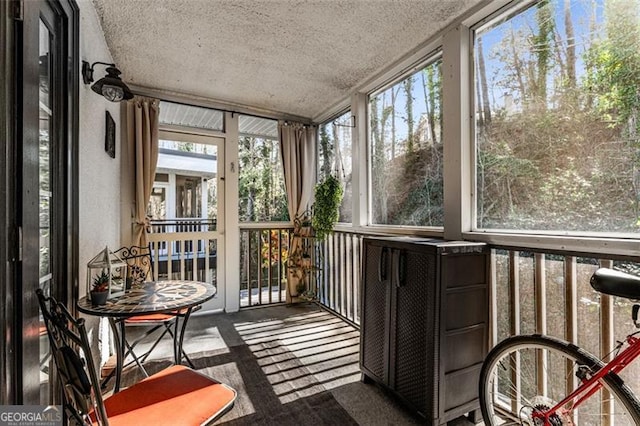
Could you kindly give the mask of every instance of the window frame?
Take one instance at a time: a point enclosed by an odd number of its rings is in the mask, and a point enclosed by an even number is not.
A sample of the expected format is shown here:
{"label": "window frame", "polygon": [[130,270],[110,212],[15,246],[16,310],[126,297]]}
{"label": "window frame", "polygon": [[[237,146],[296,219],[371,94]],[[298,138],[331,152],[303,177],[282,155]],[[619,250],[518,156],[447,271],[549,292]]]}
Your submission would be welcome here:
{"label": "window frame", "polygon": [[[437,44],[423,56],[392,78],[379,85],[373,90],[367,93],[365,106],[366,112],[366,147],[363,164],[366,164],[366,218],[365,231],[371,233],[390,233],[402,235],[432,236],[442,238],[445,232],[445,226],[425,226],[376,224],[372,220],[373,212],[372,181],[371,142],[370,103],[372,98],[412,76],[439,60],[443,61],[444,69],[444,50],[442,44]],[[442,113],[444,117],[444,77],[442,84],[443,96]],[[443,167],[443,182],[445,179],[445,170],[447,161],[445,157]],[[445,222],[447,213],[443,203]],[[445,145],[444,131],[442,144]],[[359,193],[363,193],[362,189],[358,188]],[[353,104],[351,110],[354,111]]]}
{"label": "window frame", "polygon": [[[578,253],[601,254],[613,254],[627,256],[638,256],[640,249],[640,237],[625,233],[613,232],[579,231],[504,229],[498,228],[479,228],[477,222],[478,201],[477,186],[477,157],[478,153],[476,119],[474,112],[469,120],[470,136],[469,140],[472,169],[470,173],[471,221],[469,230],[462,229],[461,236],[465,239],[484,242],[501,247],[511,248],[516,247],[524,247],[542,250],[560,250]],[[477,109],[475,95],[476,86],[475,59],[475,44],[477,32],[499,21],[518,14],[529,8],[534,7],[540,0],[512,1],[494,10],[489,11],[480,19],[468,26],[469,36],[469,47],[468,51],[470,60],[468,70],[469,75],[468,84],[470,112]]]}
{"label": "window frame", "polygon": [[317,139],[316,150],[316,172],[315,181],[317,184],[320,180],[320,128],[323,126],[336,126],[335,121],[339,118],[348,113],[350,114],[351,122],[351,162],[352,184],[351,222],[344,222],[338,221],[335,225],[335,229],[353,231],[357,225],[354,222],[354,214],[356,210],[356,205],[357,201],[353,196],[355,187],[355,172],[354,165],[356,156],[355,151],[356,146],[354,142],[355,116],[351,108],[351,104],[346,107],[341,109],[336,113],[332,115],[321,123],[316,126],[317,130],[316,139]]}
{"label": "window frame", "polygon": [[[474,66],[473,32],[480,26],[488,25],[494,20],[530,6],[536,0],[498,0],[477,5],[441,30],[438,34],[402,57],[394,64],[355,88],[350,96],[333,109],[322,113],[314,122],[323,123],[349,109],[355,117],[355,126],[352,139],[353,153],[354,192],[353,203],[354,207],[352,224],[338,223],[335,230],[347,230],[365,235],[376,234],[424,236],[485,242],[500,247],[508,247],[569,251],[578,254],[602,254],[628,256],[638,256],[640,252],[640,237],[624,234],[603,233],[595,235],[573,232],[539,232],[520,230],[480,229],[476,228],[476,189],[476,159],[475,118],[469,112],[475,108],[474,83],[475,75]],[[445,225],[439,229],[391,225],[371,225],[371,165],[369,159],[370,142],[369,109],[370,96],[374,96],[415,71],[417,67],[425,66],[432,54],[441,49],[443,62],[443,109],[445,156],[444,172],[445,198]],[[460,104],[468,99],[466,107]]]}

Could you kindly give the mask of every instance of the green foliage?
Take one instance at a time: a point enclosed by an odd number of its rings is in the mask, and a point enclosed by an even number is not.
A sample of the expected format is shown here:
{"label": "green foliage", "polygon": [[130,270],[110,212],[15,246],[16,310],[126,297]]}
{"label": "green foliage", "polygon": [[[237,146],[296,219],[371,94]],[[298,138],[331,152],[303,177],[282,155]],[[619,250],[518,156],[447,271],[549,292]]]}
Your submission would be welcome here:
{"label": "green foliage", "polygon": [[[555,0],[544,0],[485,33],[500,37],[489,53],[490,61],[486,65],[493,84],[505,93],[504,99],[493,99],[491,123],[477,122],[477,225],[482,228],[615,232],[637,232],[640,227],[640,190],[637,183],[640,169],[640,35],[640,2],[636,0],[607,0],[604,4],[604,17],[594,7],[584,16],[570,12],[568,5]],[[570,7],[580,11],[580,2],[571,1]]]}
{"label": "green foliage", "polygon": [[329,175],[322,181],[315,186],[315,199],[313,209],[312,225],[314,229],[316,237],[323,241],[332,230],[339,218],[339,209],[343,195],[343,189],[339,180],[334,175]]}
{"label": "green foliage", "polygon": [[552,52],[551,45],[554,30],[553,9],[551,2],[548,0],[544,0],[537,5],[536,19],[538,23],[539,33],[533,36],[533,43],[535,47],[535,51],[537,63],[537,80],[535,83],[535,94],[539,104],[544,107],[546,105],[547,91],[546,87],[547,83],[546,81],[549,68],[550,56]]}
{"label": "green foliage", "polygon": [[331,139],[327,131],[327,125],[322,125],[324,126],[320,126],[319,133],[319,160],[320,164],[319,175],[322,179],[323,178],[331,174],[331,170],[334,154],[335,156],[335,143]]}
{"label": "green foliage", "polygon": [[239,204],[240,220],[244,222],[254,222],[285,221],[289,220],[283,174],[277,141],[263,138],[243,136],[239,141]]}
{"label": "green foliage", "polygon": [[413,89],[413,76],[409,76],[403,83],[403,87],[405,91],[406,102],[405,104],[407,128],[408,133],[407,140],[407,152],[411,153],[414,149],[414,125],[413,108],[413,104],[414,100],[412,95]]}
{"label": "green foliage", "polygon": [[595,96],[596,106],[605,120],[611,121],[612,125],[630,126],[625,129],[631,134],[636,134],[640,128],[640,122],[637,118],[640,107],[640,93],[638,89],[640,85],[640,27],[637,7],[628,8],[625,2],[607,2],[606,12],[607,16],[606,37],[593,45],[586,55],[586,61],[590,66],[591,72],[587,74],[586,84]]}
{"label": "green foliage", "polygon": [[110,275],[104,269],[102,272],[94,277],[92,291],[99,292],[103,292],[108,290],[108,284],[110,279]]}

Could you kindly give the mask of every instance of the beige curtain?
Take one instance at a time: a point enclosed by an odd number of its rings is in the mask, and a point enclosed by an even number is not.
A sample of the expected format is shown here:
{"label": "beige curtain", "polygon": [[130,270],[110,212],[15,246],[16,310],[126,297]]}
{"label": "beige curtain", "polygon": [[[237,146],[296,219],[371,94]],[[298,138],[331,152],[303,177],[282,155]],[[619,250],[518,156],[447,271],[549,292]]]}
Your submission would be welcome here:
{"label": "beige curtain", "polygon": [[158,156],[158,135],[159,101],[155,99],[136,97],[126,104],[126,116],[128,143],[134,148],[133,153],[134,157],[133,162],[134,168],[135,190],[134,194],[135,204],[133,222],[133,245],[147,246],[147,234],[149,226],[146,210],[153,186]]}
{"label": "beige curtain", "polygon": [[288,203],[288,210],[291,220],[303,214],[312,198],[315,179],[316,128],[296,123],[279,122],[278,128],[279,130],[280,144]]}
{"label": "beige curtain", "polygon": [[[288,123],[280,121],[278,125],[285,184],[288,202],[288,210],[291,220],[302,217],[312,198],[316,172],[315,168],[316,138],[316,128],[296,123]],[[291,302],[291,296],[296,294],[296,287],[298,280],[293,278],[291,273],[288,273],[288,290],[287,299]],[[290,258],[301,246],[301,239],[294,236],[291,241]]]}

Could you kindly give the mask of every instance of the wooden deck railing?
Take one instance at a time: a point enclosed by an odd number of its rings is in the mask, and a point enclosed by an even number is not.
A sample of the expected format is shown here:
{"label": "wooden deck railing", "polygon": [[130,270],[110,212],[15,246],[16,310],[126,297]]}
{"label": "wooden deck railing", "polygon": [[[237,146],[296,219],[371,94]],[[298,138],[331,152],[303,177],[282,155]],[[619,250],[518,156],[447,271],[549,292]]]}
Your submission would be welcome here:
{"label": "wooden deck railing", "polygon": [[360,275],[362,234],[350,232],[336,231],[329,235],[325,241],[321,243],[322,264],[324,273],[320,276],[317,293],[319,303],[356,325],[360,325]]}
{"label": "wooden deck railing", "polygon": [[[493,248],[491,258],[491,346],[511,335],[536,333],[551,335],[574,343],[606,361],[612,354],[616,341],[635,331],[631,318],[632,301],[625,299],[601,294],[592,289],[589,282],[594,271],[600,267],[615,268],[638,274],[640,267],[633,259],[599,255],[533,251],[516,248]],[[640,389],[640,365],[631,365],[621,375],[626,384],[637,393]],[[609,410],[606,391],[601,401],[603,411]],[[537,370],[543,371],[544,358],[539,356]]]}
{"label": "wooden deck railing", "polygon": [[[276,227],[252,226],[244,226],[241,230],[240,300],[240,308],[286,302],[286,262],[288,255],[292,228],[285,226]],[[355,233],[345,232],[334,232],[323,242],[307,240],[303,244],[312,244],[316,246],[308,251],[313,253],[312,262],[320,268],[313,272],[309,275],[309,287],[316,295],[319,303],[357,325],[360,321],[359,289],[360,275],[361,242],[362,236]]]}
{"label": "wooden deck railing", "polygon": [[290,235],[292,228],[288,226],[273,226],[267,227],[259,224],[255,226],[244,225],[240,231],[240,244],[241,248],[240,257],[240,308],[286,302],[286,262],[289,252]]}

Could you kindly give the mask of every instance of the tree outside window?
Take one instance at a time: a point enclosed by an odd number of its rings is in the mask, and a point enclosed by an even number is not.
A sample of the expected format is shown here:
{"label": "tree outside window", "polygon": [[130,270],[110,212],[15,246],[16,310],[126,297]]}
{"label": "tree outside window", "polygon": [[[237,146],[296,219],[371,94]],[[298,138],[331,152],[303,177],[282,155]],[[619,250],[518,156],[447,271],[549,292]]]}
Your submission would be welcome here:
{"label": "tree outside window", "polygon": [[638,233],[640,211],[640,90],[640,1],[552,0],[542,1],[476,30],[474,47],[477,162],[477,228],[493,229]]}
{"label": "tree outside window", "polygon": [[[279,141],[277,135],[277,124],[276,120],[260,119],[254,117],[240,116],[239,159],[239,218],[241,222],[255,222],[288,221],[289,219]],[[248,133],[250,124],[255,125],[257,121],[263,132]]]}
{"label": "tree outside window", "polygon": [[398,83],[371,97],[369,102],[370,130],[370,144],[371,220],[372,224],[417,226],[442,226],[444,222],[443,201],[442,89],[442,61],[437,55],[424,68]]}
{"label": "tree outside window", "polygon": [[339,210],[339,222],[344,223],[352,223],[352,183],[353,179],[352,166],[352,115],[349,110],[332,121],[322,124],[319,128],[318,159],[318,182],[322,181],[327,176],[332,175],[336,177],[342,185],[344,192],[343,198]]}

